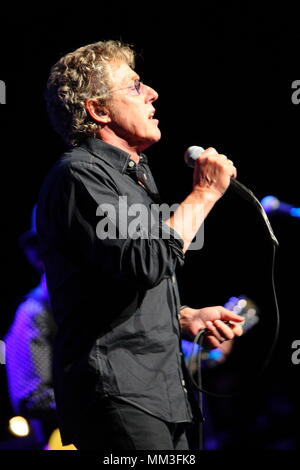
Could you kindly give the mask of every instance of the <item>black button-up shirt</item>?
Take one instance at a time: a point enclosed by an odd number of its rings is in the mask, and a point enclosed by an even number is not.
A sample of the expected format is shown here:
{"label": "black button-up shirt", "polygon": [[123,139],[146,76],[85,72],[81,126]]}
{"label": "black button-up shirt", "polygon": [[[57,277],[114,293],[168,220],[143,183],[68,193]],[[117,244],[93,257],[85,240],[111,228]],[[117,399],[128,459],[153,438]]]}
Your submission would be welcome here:
{"label": "black button-up shirt", "polygon": [[[178,318],[180,304],[175,272],[176,265],[184,263],[183,243],[177,234],[160,220],[156,220],[160,238],[148,227],[136,226],[135,236],[124,234],[124,227],[134,232],[134,217],[125,218],[124,200],[129,208],[138,208],[132,204],[141,204],[150,213],[152,205],[160,200],[145,154],[137,165],[127,153],[98,139],[88,138],[81,146],[75,147],[63,155],[48,175],[43,185],[38,203],[37,224],[51,302],[58,328],[54,356],[54,387],[63,442],[69,444],[77,433],[81,418],[93,410],[94,403],[106,395],[127,401],[153,415],[169,422],[191,421],[192,414],[185,382],[186,378],[180,346],[180,328]],[[114,208],[117,216],[112,225],[106,223],[106,207]],[[104,238],[103,233],[114,229],[117,236]],[[162,236],[167,228],[170,233],[170,237]]]}

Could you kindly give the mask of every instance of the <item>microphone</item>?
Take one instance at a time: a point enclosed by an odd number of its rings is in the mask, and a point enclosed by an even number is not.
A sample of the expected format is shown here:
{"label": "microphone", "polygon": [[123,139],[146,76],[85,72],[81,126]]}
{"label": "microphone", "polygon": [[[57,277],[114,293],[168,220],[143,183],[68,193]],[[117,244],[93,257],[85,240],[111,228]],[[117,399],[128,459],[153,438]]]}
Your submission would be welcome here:
{"label": "microphone", "polygon": [[[279,245],[278,241],[275,236],[268,218],[266,213],[264,209],[261,204],[255,196],[251,190],[235,179],[231,177],[230,187],[238,194],[253,205],[258,209],[262,217],[267,228],[273,243],[277,246]],[[194,168],[195,162],[201,155],[204,151],[203,147],[197,146],[191,146],[185,151],[184,158],[185,162],[189,167]]]}
{"label": "microphone", "polygon": [[[186,151],[184,155],[184,159],[186,163],[189,167],[194,168],[195,162],[201,155],[204,151],[203,147],[197,146],[190,146]],[[243,197],[248,200],[252,198],[252,194],[251,191],[238,181],[235,179],[231,178],[231,182],[230,183],[231,187]]]}
{"label": "microphone", "polygon": [[272,213],[274,212],[286,214],[295,217],[300,218],[300,209],[299,207],[295,207],[288,203],[283,202],[281,201],[277,198],[274,196],[270,195],[265,197],[261,200],[261,203],[267,213]]}

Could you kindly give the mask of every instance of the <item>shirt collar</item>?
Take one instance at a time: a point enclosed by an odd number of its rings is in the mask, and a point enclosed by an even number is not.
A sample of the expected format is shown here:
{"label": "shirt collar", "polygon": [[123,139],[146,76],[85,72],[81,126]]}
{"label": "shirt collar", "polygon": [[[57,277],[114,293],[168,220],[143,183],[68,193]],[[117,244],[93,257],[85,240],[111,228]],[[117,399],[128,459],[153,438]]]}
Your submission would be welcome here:
{"label": "shirt collar", "polygon": [[[90,153],[104,161],[110,166],[116,169],[121,173],[125,173],[127,169],[136,165],[136,163],[131,159],[131,155],[124,151],[119,148],[105,142],[97,138],[88,137],[81,146],[86,148]],[[140,157],[140,162],[143,163],[148,164],[147,156],[141,152]]]}

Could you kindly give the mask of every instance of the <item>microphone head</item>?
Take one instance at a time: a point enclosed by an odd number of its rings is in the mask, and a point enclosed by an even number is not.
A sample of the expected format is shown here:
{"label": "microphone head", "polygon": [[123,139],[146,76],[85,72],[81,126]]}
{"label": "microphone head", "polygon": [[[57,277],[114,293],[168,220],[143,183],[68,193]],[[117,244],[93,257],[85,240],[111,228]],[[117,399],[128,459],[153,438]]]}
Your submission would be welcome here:
{"label": "microphone head", "polygon": [[196,161],[204,151],[204,150],[202,147],[198,146],[190,146],[186,151],[184,155],[184,158],[185,162],[189,167],[194,168],[195,163],[195,159]]}

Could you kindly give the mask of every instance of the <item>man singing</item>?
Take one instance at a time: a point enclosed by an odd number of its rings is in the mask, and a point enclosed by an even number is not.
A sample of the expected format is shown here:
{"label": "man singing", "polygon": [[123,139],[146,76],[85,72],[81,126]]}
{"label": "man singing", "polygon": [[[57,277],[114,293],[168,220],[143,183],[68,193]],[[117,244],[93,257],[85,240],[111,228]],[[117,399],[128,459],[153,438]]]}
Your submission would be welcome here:
{"label": "man singing", "polygon": [[[54,127],[70,147],[62,156],[46,178],[41,191],[38,205],[37,222],[51,302],[58,328],[54,354],[54,382],[58,416],[63,444],[74,443],[78,449],[115,450],[177,450],[188,449],[186,427],[197,415],[180,348],[180,335],[183,330],[192,337],[201,329],[207,328],[207,344],[215,348],[225,340],[241,334],[240,317],[220,306],[197,309],[181,308],[175,273],[176,266],[184,264],[184,255],[207,215],[229,186],[231,177],[236,177],[236,170],[232,162],[212,148],[207,149],[195,163],[192,191],[167,220],[158,217],[155,231],[143,219],[133,232],[129,230],[130,210],[136,203],[150,213],[152,205],[159,201],[159,195],[144,150],[160,140],[161,135],[155,115],[156,91],[142,82],[134,69],[134,52],[132,48],[117,41],[104,41],[82,47],[64,56],[52,67],[47,87],[47,102],[49,114]],[[106,214],[115,212],[116,217],[110,221]],[[128,211],[125,218],[125,200]]]}

